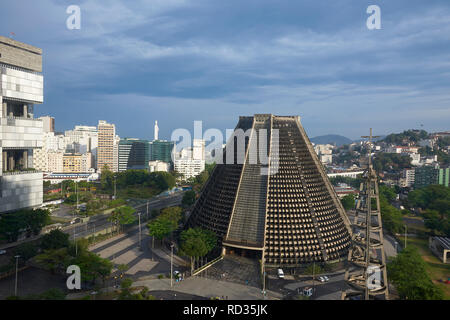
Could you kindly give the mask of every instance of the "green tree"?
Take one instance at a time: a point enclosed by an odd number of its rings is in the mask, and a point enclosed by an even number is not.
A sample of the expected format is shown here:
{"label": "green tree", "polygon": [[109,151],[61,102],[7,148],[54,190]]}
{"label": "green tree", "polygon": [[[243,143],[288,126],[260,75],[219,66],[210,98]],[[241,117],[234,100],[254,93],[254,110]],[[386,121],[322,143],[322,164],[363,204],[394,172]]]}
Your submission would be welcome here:
{"label": "green tree", "polygon": [[71,259],[68,253],[68,248],[62,248],[58,249],[45,250],[42,254],[36,256],[35,259],[37,263],[42,265],[45,269],[49,270],[53,273],[64,270],[66,266],[68,266]]}
{"label": "green tree", "polygon": [[52,288],[39,295],[38,298],[41,300],[65,300],[66,296],[66,295],[61,289],[53,288]]}
{"label": "green tree", "polygon": [[54,249],[64,248],[64,247],[68,248],[70,244],[69,237],[69,235],[59,230],[53,230],[46,234],[42,237],[40,247],[45,250]]}
{"label": "green tree", "polygon": [[26,261],[37,255],[38,252],[38,248],[32,243],[30,242],[29,242],[21,244],[14,249],[14,256],[19,255],[22,260],[22,261]]}
{"label": "green tree", "polygon": [[345,195],[341,200],[343,207],[347,210],[353,209],[355,206],[355,196],[352,194],[347,194],[349,195]]}
{"label": "green tree", "polygon": [[442,290],[433,284],[425,269],[425,263],[415,247],[407,247],[406,249],[402,250],[392,262],[388,264],[388,275],[390,280],[395,286],[402,300],[439,300],[443,299],[443,294]]}
{"label": "green tree", "polygon": [[100,180],[102,189],[106,190],[110,190],[113,188],[114,180],[114,173],[112,172],[107,164],[105,164],[102,169],[101,174]]}
{"label": "green tree", "polygon": [[167,218],[162,217],[158,217],[158,218],[151,221],[147,224],[147,226],[149,230],[149,235],[158,239],[162,241],[164,238],[168,237],[175,228],[173,221],[172,221]]}
{"label": "green tree", "polygon": [[17,240],[21,233],[25,233],[27,237],[34,235],[38,235],[44,226],[48,223],[50,219],[48,210],[42,209],[31,210],[29,209],[23,209],[18,211],[6,214],[0,215],[0,236],[9,242],[13,242]]}
{"label": "green tree", "polygon": [[180,219],[181,221],[182,215],[182,208],[177,206],[172,206],[174,207],[170,207],[164,208],[161,212],[160,217],[163,218],[165,218],[169,220],[173,223],[173,229],[175,230],[178,226]]}
{"label": "green tree", "polygon": [[195,191],[191,190],[188,191],[187,190],[183,196],[182,201],[182,205],[185,207],[189,207],[195,203],[196,199],[196,195]]}
{"label": "green tree", "polygon": [[128,206],[124,206],[118,208],[114,210],[112,214],[109,216],[108,221],[112,222],[118,226],[118,233],[121,225],[122,226],[134,223],[136,221],[136,217],[133,215],[135,211],[136,210],[132,207]]}
{"label": "green tree", "polygon": [[191,273],[194,267],[195,259],[199,257],[203,257],[213,250],[217,244],[217,237],[212,231],[199,228],[190,228],[184,231],[180,235],[181,246],[180,247],[182,254],[191,257]]}
{"label": "green tree", "polygon": [[98,255],[92,252],[86,251],[82,251],[74,260],[73,258],[72,264],[79,265],[81,272],[81,277],[82,281],[90,282],[95,283],[96,279],[101,278],[104,282],[111,273],[113,267],[113,263],[107,259],[103,259]]}

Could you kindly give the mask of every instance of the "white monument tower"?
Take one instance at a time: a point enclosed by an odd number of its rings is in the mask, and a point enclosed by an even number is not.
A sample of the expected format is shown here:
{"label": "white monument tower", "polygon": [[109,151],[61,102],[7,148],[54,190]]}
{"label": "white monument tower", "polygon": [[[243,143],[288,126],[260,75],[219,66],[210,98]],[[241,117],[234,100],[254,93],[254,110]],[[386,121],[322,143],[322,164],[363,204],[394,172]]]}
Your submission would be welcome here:
{"label": "white monument tower", "polygon": [[155,121],[154,130],[154,140],[158,140],[158,137],[159,129],[157,121]]}

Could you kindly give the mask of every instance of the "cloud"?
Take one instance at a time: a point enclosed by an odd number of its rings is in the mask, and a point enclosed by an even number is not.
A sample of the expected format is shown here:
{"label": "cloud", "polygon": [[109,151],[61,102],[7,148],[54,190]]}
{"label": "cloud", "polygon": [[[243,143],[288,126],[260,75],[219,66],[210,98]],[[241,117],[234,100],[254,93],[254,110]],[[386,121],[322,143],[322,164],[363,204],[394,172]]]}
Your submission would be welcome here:
{"label": "cloud", "polygon": [[[358,136],[357,132],[370,123],[388,132],[401,125],[407,128],[425,119],[431,123],[429,128],[446,129],[442,117],[447,116],[450,79],[450,5],[446,0],[429,3],[413,0],[381,3],[382,17],[382,30],[369,31],[365,26],[366,13],[364,4],[348,0],[327,4],[310,1],[297,2],[285,1],[200,1],[168,0],[136,1],[110,0],[107,5],[100,1],[78,1],[82,11],[82,30],[76,31],[65,30],[66,8],[70,1],[43,1],[38,3],[30,1],[27,10],[10,0],[2,12],[12,12],[5,16],[1,12],[0,27],[18,26],[20,34],[31,34],[24,40],[44,48],[45,88],[48,114],[64,108],[64,119],[56,119],[66,126],[72,126],[74,119],[82,120],[76,112],[88,105],[96,116],[123,112],[123,105],[138,105],[134,115],[159,117],[158,121],[180,125],[195,115],[219,126],[221,118],[232,127],[241,113],[270,112],[280,114],[300,114],[316,134],[337,133]],[[118,126],[139,135],[124,118],[117,116]],[[155,104],[170,105],[171,113],[152,108]],[[22,14],[23,25],[15,18]]]}

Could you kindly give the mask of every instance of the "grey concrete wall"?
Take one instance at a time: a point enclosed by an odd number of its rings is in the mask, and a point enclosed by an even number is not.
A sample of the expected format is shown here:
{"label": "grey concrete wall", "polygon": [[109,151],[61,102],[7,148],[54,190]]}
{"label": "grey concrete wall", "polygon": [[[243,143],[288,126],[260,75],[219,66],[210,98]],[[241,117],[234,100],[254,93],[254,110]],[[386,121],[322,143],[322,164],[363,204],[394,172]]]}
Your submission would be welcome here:
{"label": "grey concrete wall", "polygon": [[43,194],[43,176],[42,172],[35,172],[31,173],[11,174],[4,175],[0,177],[1,184],[0,197],[0,213],[6,212],[23,208],[40,206],[42,204]]}
{"label": "grey concrete wall", "polygon": [[37,72],[42,72],[42,49],[26,44],[1,36],[0,37],[0,63],[10,64]]}

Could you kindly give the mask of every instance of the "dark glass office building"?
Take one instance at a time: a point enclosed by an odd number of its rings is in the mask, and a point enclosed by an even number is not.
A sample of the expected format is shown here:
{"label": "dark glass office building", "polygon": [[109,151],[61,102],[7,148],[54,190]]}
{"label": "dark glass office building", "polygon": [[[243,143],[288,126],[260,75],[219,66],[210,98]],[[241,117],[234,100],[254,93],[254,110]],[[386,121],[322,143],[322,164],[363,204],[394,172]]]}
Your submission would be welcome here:
{"label": "dark glass office building", "polygon": [[162,161],[168,163],[173,167],[172,154],[172,152],[174,148],[174,142],[172,141],[159,140],[155,140],[151,142],[150,143],[150,160],[153,161],[158,161],[156,160]]}
{"label": "dark glass office building", "polygon": [[118,171],[124,171],[130,169],[149,169],[150,153],[150,145],[148,140],[143,140],[130,138],[120,139],[118,153]]}

